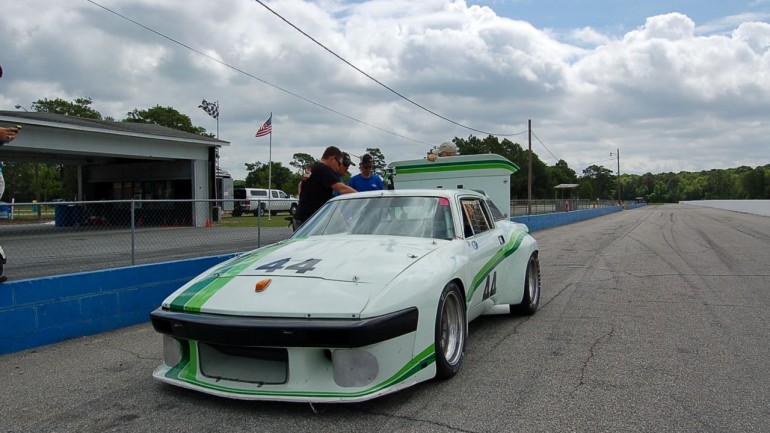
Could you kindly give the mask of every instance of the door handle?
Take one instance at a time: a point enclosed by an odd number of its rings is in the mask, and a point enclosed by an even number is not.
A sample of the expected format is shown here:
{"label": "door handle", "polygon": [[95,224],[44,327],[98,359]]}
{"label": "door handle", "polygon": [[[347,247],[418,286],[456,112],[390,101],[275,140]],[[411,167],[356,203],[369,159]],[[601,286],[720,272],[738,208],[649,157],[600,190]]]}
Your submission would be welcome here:
{"label": "door handle", "polygon": [[503,235],[499,235],[498,238],[498,239],[500,243],[500,245],[504,245],[505,244],[505,240]]}

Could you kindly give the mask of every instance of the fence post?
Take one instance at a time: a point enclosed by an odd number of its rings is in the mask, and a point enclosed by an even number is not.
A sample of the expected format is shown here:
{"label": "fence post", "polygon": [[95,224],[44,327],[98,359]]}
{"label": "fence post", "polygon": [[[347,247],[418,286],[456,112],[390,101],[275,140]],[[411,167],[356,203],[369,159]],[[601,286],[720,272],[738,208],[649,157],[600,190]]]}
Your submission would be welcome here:
{"label": "fence post", "polygon": [[130,215],[131,215],[130,219],[131,235],[131,265],[134,266],[135,264],[135,202],[132,198],[130,208],[131,210]]}

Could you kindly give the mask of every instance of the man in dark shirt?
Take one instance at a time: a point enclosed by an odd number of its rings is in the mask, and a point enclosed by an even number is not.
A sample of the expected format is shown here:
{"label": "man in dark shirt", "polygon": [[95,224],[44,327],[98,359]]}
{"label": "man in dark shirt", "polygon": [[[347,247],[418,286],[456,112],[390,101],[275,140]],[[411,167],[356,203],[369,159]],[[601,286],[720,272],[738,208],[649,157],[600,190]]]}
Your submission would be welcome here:
{"label": "man in dark shirt", "polygon": [[321,161],[316,162],[312,167],[309,176],[302,186],[299,198],[298,207],[293,219],[294,229],[297,229],[333,196],[333,191],[343,194],[356,192],[357,191],[341,182],[338,173],[343,162],[343,152],[335,146],[329,146],[322,155]]}

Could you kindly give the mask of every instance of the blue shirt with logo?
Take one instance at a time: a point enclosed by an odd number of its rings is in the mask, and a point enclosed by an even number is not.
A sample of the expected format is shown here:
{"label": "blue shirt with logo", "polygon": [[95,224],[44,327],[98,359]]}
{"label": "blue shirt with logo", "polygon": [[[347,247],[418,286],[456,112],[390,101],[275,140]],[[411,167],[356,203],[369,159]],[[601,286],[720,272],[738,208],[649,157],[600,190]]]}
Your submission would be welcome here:
{"label": "blue shirt with logo", "polygon": [[348,184],[349,186],[359,192],[367,191],[384,190],[383,180],[377,175],[373,173],[369,178],[365,178],[360,174],[351,177]]}

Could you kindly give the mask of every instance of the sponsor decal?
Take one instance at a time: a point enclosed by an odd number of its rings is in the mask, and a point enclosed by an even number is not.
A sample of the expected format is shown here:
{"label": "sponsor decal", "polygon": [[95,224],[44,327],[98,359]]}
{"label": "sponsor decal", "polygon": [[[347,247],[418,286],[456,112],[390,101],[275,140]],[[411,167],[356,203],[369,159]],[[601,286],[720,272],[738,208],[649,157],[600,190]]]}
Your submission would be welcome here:
{"label": "sponsor decal", "polygon": [[474,277],[469,291],[467,297],[467,301],[469,304],[475,292],[485,280],[489,287],[490,282],[488,278],[498,264],[515,252],[520,247],[521,243],[526,237],[527,233],[516,229],[512,234],[511,239],[504,245],[495,254],[481,269]]}

